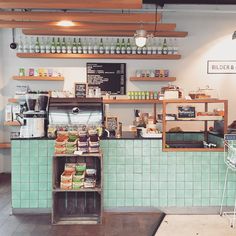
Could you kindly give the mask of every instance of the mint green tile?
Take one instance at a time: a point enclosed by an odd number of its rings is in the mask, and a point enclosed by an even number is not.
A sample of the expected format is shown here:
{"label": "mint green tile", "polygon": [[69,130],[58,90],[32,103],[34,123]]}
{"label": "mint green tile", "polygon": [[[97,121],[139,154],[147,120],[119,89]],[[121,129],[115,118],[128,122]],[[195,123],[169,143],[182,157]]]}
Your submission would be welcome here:
{"label": "mint green tile", "polygon": [[15,208],[20,208],[21,206],[21,201],[20,200],[12,199],[12,206],[13,210]]}
{"label": "mint green tile", "polygon": [[134,163],[134,161],[133,156],[127,155],[125,158],[125,164],[128,165],[133,165]]}
{"label": "mint green tile", "polygon": [[110,173],[109,176],[109,182],[116,182],[117,181],[117,177],[116,173]]}
{"label": "mint green tile", "polygon": [[168,205],[169,207],[173,207],[176,206],[176,199],[174,198],[168,198]]}
{"label": "mint green tile", "polygon": [[145,145],[142,150],[142,155],[145,156],[151,156],[151,151],[149,147],[148,149]]}
{"label": "mint green tile", "polygon": [[29,205],[30,201],[26,199],[23,200],[21,200],[21,208],[29,208],[30,204]]}
{"label": "mint green tile", "polygon": [[116,196],[118,200],[119,198],[122,199],[125,197],[125,191],[123,190],[117,190],[116,192],[117,196]]}
{"label": "mint green tile", "polygon": [[38,200],[30,200],[30,208],[38,208],[39,206]]}
{"label": "mint green tile", "polygon": [[133,150],[134,152],[134,156],[142,156],[142,148],[136,147],[135,146]]}
{"label": "mint green tile", "polygon": [[125,199],[123,198],[119,199],[117,199],[117,205],[118,207],[121,206],[119,207],[125,206]]}
{"label": "mint green tile", "polygon": [[193,206],[202,206],[202,199],[200,198],[194,198],[193,201]]}
{"label": "mint green tile", "polygon": [[138,198],[141,199],[142,197],[142,191],[138,190],[135,190],[133,191],[134,199]]}
{"label": "mint green tile", "polygon": [[21,191],[20,195],[21,193],[21,200],[29,200],[29,191]]}
{"label": "mint green tile", "polygon": [[151,155],[151,165],[158,165],[159,163],[159,158],[155,157],[152,157]]}
{"label": "mint green tile", "polygon": [[188,207],[193,206],[193,199],[191,198],[185,198],[185,206],[190,206]]}
{"label": "mint green tile", "polygon": [[116,168],[116,172],[120,174],[123,173],[125,173],[126,167],[125,169],[125,165],[117,165]]}
{"label": "mint green tile", "polygon": [[116,140],[116,144],[119,149],[119,147],[124,148],[125,146],[125,144],[126,140]]}
{"label": "mint green tile", "polygon": [[126,182],[125,185],[125,189],[128,190],[134,189],[134,182]]}
{"label": "mint green tile", "polygon": [[149,165],[145,165],[145,163],[142,167],[142,171],[143,173],[148,172],[149,174],[151,170],[151,166]]}
{"label": "mint green tile", "polygon": [[150,182],[151,181],[143,181],[142,184],[142,189],[145,190],[150,190],[151,187]]}
{"label": "mint green tile", "polygon": [[168,196],[167,191],[166,189],[160,189],[159,194],[160,199],[164,199],[163,198],[167,199]]}
{"label": "mint green tile", "polygon": [[149,172],[146,172],[142,174],[142,180],[145,181],[146,181],[150,182],[151,178],[151,176]]}
{"label": "mint green tile", "polygon": [[192,190],[194,186],[193,182],[185,182],[185,189],[188,190]]}
{"label": "mint green tile", "polygon": [[123,148],[117,148],[117,156],[120,157],[121,155],[121,157],[125,156],[125,149]]}
{"label": "mint green tile", "polygon": [[109,159],[109,165],[116,165],[117,161],[117,157],[113,156],[110,156]]}
{"label": "mint green tile", "polygon": [[37,191],[30,191],[29,196],[30,200],[35,200],[39,199],[39,192]]}
{"label": "mint green tile", "polygon": [[35,183],[30,183],[30,191],[35,191],[33,190],[38,191],[39,187],[39,183],[37,182]]}
{"label": "mint green tile", "polygon": [[39,208],[47,208],[47,200],[39,200],[38,202],[39,204],[38,203]]}
{"label": "mint green tile", "polygon": [[23,174],[25,175],[21,175],[21,182],[24,183],[24,182],[28,183],[29,181],[29,174]]}
{"label": "mint green tile", "polygon": [[142,181],[142,174],[140,173],[141,174],[136,174],[136,172],[133,176],[134,180],[134,182],[138,182]]}
{"label": "mint green tile", "polygon": [[178,198],[183,199],[185,195],[185,191],[180,189],[177,189],[176,192],[176,198]]}
{"label": "mint green tile", "polygon": [[47,157],[48,153],[46,152],[48,151],[47,148],[41,148],[41,147],[40,145],[40,150],[38,154],[39,156],[39,160],[41,156],[42,157]]}
{"label": "mint green tile", "polygon": [[201,190],[202,188],[202,183],[198,181],[196,181],[196,183],[195,181],[193,185],[194,189],[196,189]]}
{"label": "mint green tile", "polygon": [[134,179],[134,174],[126,174],[126,180],[132,181],[133,183]]}
{"label": "mint green tile", "polygon": [[143,198],[150,199],[151,197],[151,191],[149,190],[144,190],[143,188],[142,193],[142,198],[145,199]]}
{"label": "mint green tile", "polygon": [[128,173],[134,173],[134,166],[132,165],[126,165],[126,169],[125,172]]}
{"label": "mint green tile", "polygon": [[202,198],[202,191],[200,190],[194,190],[193,193],[193,197],[196,198]]}
{"label": "mint green tile", "polygon": [[130,190],[126,190],[125,193],[125,198],[127,199],[128,198],[132,198],[133,200],[134,196],[134,192],[133,189],[128,189]]}
{"label": "mint green tile", "polygon": [[[227,201],[226,205],[229,206],[234,206],[235,202],[235,198],[227,198]],[[217,204],[216,203],[219,201],[216,199],[211,199],[211,203],[213,206]]]}
{"label": "mint green tile", "polygon": [[156,190],[151,189],[151,199],[158,199],[159,197],[159,190],[156,189]]}
{"label": "mint green tile", "polygon": [[126,148],[130,148],[133,149],[134,145],[134,144],[133,140],[126,140],[125,145]]}
{"label": "mint green tile", "polygon": [[18,181],[18,183],[14,182],[12,184],[12,191],[20,191],[21,189],[21,185]]}
{"label": "mint green tile", "polygon": [[159,205],[160,207],[164,207],[168,206],[168,203],[167,198],[160,198],[159,201]]}
{"label": "mint green tile", "polygon": [[218,166],[219,165],[211,165],[210,168],[211,174],[214,173],[218,173],[218,169],[219,171]]}
{"label": "mint green tile", "polygon": [[160,142],[157,140],[151,140],[151,147],[157,148],[160,147]]}
{"label": "mint green tile", "polygon": [[109,149],[108,153],[109,157],[116,157],[117,155],[117,149],[115,148],[109,148]]}
{"label": "mint green tile", "polygon": [[109,165],[108,168],[108,173],[116,173],[117,170],[117,166],[115,165]]}
{"label": "mint green tile", "polygon": [[143,163],[142,156],[134,156],[133,163],[136,165],[141,165]]}
{"label": "mint green tile", "polygon": [[134,188],[133,186],[134,190],[141,190],[142,188],[142,182],[134,182],[133,184]]}
{"label": "mint green tile", "polygon": [[108,189],[111,190],[116,190],[117,188],[117,182],[113,182],[112,181],[108,182]]}
{"label": "mint green tile", "polygon": [[20,200],[21,198],[21,192],[17,190],[14,190],[13,188],[12,193],[12,199],[16,200]]}
{"label": "mint green tile", "polygon": [[[236,196],[236,190],[234,189],[227,189],[226,194],[227,197],[231,198]],[[223,191],[222,192],[223,194]]]}
{"label": "mint green tile", "polygon": [[116,140],[109,140],[109,148],[116,148],[117,147],[117,143]]}
{"label": "mint green tile", "polygon": [[183,207],[185,204],[184,198],[177,198],[176,201],[176,206],[179,207]]}
{"label": "mint green tile", "polygon": [[172,190],[176,189],[176,182],[175,181],[172,181],[168,182],[167,188],[170,190]]}
{"label": "mint green tile", "polygon": [[176,182],[176,188],[181,190],[185,189],[185,182],[181,182],[183,181],[179,182]]}
{"label": "mint green tile", "polygon": [[15,173],[13,172],[11,177],[12,181],[12,182],[16,183],[20,183],[21,181],[21,176],[17,173]]}
{"label": "mint green tile", "polygon": [[134,207],[137,207],[142,206],[142,199],[140,198],[136,198],[132,201],[134,202]]}
{"label": "mint green tile", "polygon": [[[213,206],[219,206],[220,205],[220,201],[219,198],[211,198],[210,201],[210,205]],[[234,203],[234,201],[231,202]]]}
{"label": "mint green tile", "polygon": [[153,157],[157,157],[159,154],[159,149],[157,148],[151,148],[150,151],[150,155]]}
{"label": "mint green tile", "polygon": [[29,187],[29,183],[21,183],[21,191],[29,191],[30,190]]}
{"label": "mint green tile", "polygon": [[18,158],[20,158],[20,154],[21,154],[20,148],[12,148],[11,152],[13,160],[14,160]]}
{"label": "mint green tile", "polygon": [[150,177],[151,175],[151,181],[158,181],[159,177],[159,176],[158,172],[152,173],[152,171]]}
{"label": "mint green tile", "polygon": [[109,165],[105,164],[104,163],[103,168],[105,174],[108,173]]}
{"label": "mint green tile", "polygon": [[142,142],[143,144],[142,140],[134,140],[134,148],[142,148]]}
{"label": "mint green tile", "polygon": [[109,189],[108,193],[109,199],[113,198],[111,199],[116,199],[117,193],[117,191],[115,190],[110,190]]}
{"label": "mint green tile", "polygon": [[134,156],[134,149],[132,148],[126,148],[125,150],[126,156]]}
{"label": "mint green tile", "polygon": [[125,188],[125,183],[123,182],[117,182],[116,184],[116,188],[119,190],[124,190]]}
{"label": "mint green tile", "polygon": [[47,191],[40,191],[39,194],[39,200],[43,200],[47,199]]}
{"label": "mint green tile", "polygon": [[159,176],[159,180],[162,181],[167,181],[167,173],[160,173]]}
{"label": "mint green tile", "polygon": [[210,188],[213,190],[218,190],[219,188],[219,182],[212,181],[210,184]]}
{"label": "mint green tile", "polygon": [[39,182],[47,182],[48,180],[47,174],[40,174],[39,177]]}
{"label": "mint green tile", "polygon": [[117,206],[117,202],[116,199],[108,199],[108,206],[111,207],[116,207]]}
{"label": "mint green tile", "polygon": [[184,165],[177,165],[176,167],[176,171],[177,175],[179,173],[184,173],[185,171]]}
{"label": "mint green tile", "polygon": [[148,207],[152,206],[151,205],[151,203],[150,199],[146,198],[143,198],[142,201],[142,205]]}
{"label": "mint green tile", "polygon": [[144,156],[143,159],[143,165],[150,165],[151,163],[150,157],[146,156]]}
{"label": "mint green tile", "polygon": [[45,182],[41,183],[39,183],[39,190],[42,191],[46,191],[47,189],[47,183]]}
{"label": "mint green tile", "polygon": [[125,206],[133,206],[134,204],[133,199],[131,198],[127,198],[129,199],[125,199]]}
{"label": "mint green tile", "polygon": [[185,199],[192,199],[193,195],[193,192],[190,190],[185,190]]}
{"label": "mint green tile", "polygon": [[39,166],[39,174],[46,174],[48,172],[47,165],[43,165]]}
{"label": "mint green tile", "polygon": [[168,181],[173,181],[171,182],[176,181],[176,175],[173,171],[172,173],[168,173]]}
{"label": "mint green tile", "polygon": [[124,181],[125,181],[125,174],[123,173],[117,172],[116,177],[117,175],[117,183]]}
{"label": "mint green tile", "polygon": [[28,148],[22,148],[21,150],[20,148],[20,153],[21,157],[29,157],[30,156],[30,152]]}
{"label": "mint green tile", "polygon": [[48,157],[46,156],[40,156],[38,157],[39,165],[46,165],[46,164],[48,161]]}
{"label": "mint green tile", "polygon": [[[103,148],[107,148],[109,145],[108,141],[106,140],[101,140],[100,142],[100,146],[103,150]],[[118,141],[118,143],[119,143],[119,142]]]}
{"label": "mint green tile", "polygon": [[22,147],[20,145],[20,143],[21,145],[20,140],[13,140],[11,141],[12,149],[18,148]]}

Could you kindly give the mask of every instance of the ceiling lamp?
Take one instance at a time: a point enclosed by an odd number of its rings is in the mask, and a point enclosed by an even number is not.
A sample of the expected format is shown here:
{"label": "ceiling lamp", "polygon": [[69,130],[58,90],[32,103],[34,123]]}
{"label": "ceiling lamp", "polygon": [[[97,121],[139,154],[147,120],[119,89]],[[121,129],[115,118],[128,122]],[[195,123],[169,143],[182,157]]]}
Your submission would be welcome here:
{"label": "ceiling lamp", "polygon": [[235,30],[232,36],[233,41],[235,38],[236,40],[236,32]]}
{"label": "ceiling lamp", "polygon": [[134,37],[136,46],[140,47],[144,47],[146,45],[147,39],[149,36],[148,34],[147,36],[147,31],[143,29],[136,30],[136,33],[134,35]]}
{"label": "ceiling lamp", "polygon": [[57,25],[59,26],[66,27],[70,27],[75,25],[72,21],[66,20],[62,20],[58,22]]}

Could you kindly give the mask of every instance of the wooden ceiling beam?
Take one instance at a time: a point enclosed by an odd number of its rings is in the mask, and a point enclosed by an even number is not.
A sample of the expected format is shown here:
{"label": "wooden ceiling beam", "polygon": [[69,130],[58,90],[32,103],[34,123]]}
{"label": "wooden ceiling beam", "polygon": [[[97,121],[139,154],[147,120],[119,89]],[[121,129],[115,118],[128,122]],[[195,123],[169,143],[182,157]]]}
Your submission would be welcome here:
{"label": "wooden ceiling beam", "polygon": [[22,9],[141,9],[142,7],[142,0],[87,0],[56,0],[58,1],[52,0],[39,0],[41,1],[33,0],[0,0],[0,8],[5,9],[17,9],[15,8]]}
{"label": "wooden ceiling beam", "polygon": [[[0,12],[0,20],[5,20],[12,21],[10,20],[21,21],[52,21],[52,13],[53,15],[53,21],[67,20],[85,22],[116,22],[137,23],[141,22],[144,23],[151,22],[155,22],[155,13],[95,13],[73,12],[48,12],[50,11],[44,12],[20,12],[15,11],[15,12],[8,11],[6,12]],[[160,22],[161,14],[157,13],[157,22]]]}
{"label": "wooden ceiling beam", "polygon": [[[58,36],[103,36],[120,37],[124,36],[128,37],[132,37],[134,36],[134,32],[130,31],[90,31],[86,30],[82,31],[76,30],[47,30],[41,29],[43,30],[37,29],[23,29],[22,32],[26,35],[39,35]],[[185,37],[189,34],[187,32],[179,31],[157,31],[155,34],[156,37]],[[148,34],[153,33],[153,31],[149,31]]]}
{"label": "wooden ceiling beam", "polygon": [[[89,30],[100,31],[104,30],[105,31],[111,30],[111,31],[115,30],[130,31],[134,31],[141,28],[147,30],[154,30],[154,24],[142,24],[142,28],[140,24],[107,24],[97,23],[99,24],[91,23],[75,23],[75,26],[69,27],[65,27],[68,29]],[[16,21],[0,21],[0,28],[28,28],[49,29],[62,29],[62,27],[55,24],[58,22],[32,22],[22,21],[24,22]],[[164,24],[157,24],[155,28],[159,31],[171,31],[175,30],[176,26],[176,24],[166,24],[162,23]]]}

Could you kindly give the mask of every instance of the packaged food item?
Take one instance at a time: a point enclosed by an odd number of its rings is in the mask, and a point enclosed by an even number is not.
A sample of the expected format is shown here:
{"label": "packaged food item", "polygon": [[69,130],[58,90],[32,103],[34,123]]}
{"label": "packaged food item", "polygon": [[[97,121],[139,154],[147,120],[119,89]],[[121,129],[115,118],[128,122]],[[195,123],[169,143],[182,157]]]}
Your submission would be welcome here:
{"label": "packaged food item", "polygon": [[85,174],[86,172],[86,176],[92,176],[96,175],[97,172],[96,169],[86,169]]}
{"label": "packaged food item", "polygon": [[84,188],[95,188],[96,184],[96,179],[93,177],[86,177],[84,183]]}
{"label": "packaged food item", "polygon": [[72,188],[72,182],[65,182],[67,183],[61,182],[60,184],[60,188],[64,190],[71,190]]}
{"label": "packaged food item", "polygon": [[83,188],[84,184],[83,182],[73,182],[72,185],[73,189],[77,190]]}
{"label": "packaged food item", "polygon": [[55,154],[65,154],[66,152],[66,148],[64,147],[60,147],[62,148],[55,147]]}
{"label": "packaged food item", "polygon": [[82,173],[84,174],[79,175],[81,174],[77,174],[73,175],[73,182],[83,182],[85,177],[85,172]]}
{"label": "packaged food item", "polygon": [[75,172],[75,169],[76,163],[66,163],[65,165],[65,169],[64,167],[65,172],[68,172],[66,173],[71,172]]}
{"label": "packaged food item", "polygon": [[68,183],[72,182],[72,172],[70,172],[64,171],[61,176],[61,182],[64,183]]}
{"label": "packaged food item", "polygon": [[77,163],[75,167],[76,171],[76,172],[80,173],[85,171],[86,169],[86,163]]}

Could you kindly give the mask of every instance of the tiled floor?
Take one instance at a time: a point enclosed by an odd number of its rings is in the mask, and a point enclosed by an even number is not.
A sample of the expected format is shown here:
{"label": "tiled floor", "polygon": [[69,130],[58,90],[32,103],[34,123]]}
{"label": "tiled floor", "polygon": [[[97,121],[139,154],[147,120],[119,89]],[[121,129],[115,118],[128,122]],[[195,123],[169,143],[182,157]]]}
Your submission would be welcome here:
{"label": "tiled floor", "polygon": [[229,222],[227,218],[216,215],[167,215],[164,219],[155,236],[236,236],[236,227],[231,229]]}

